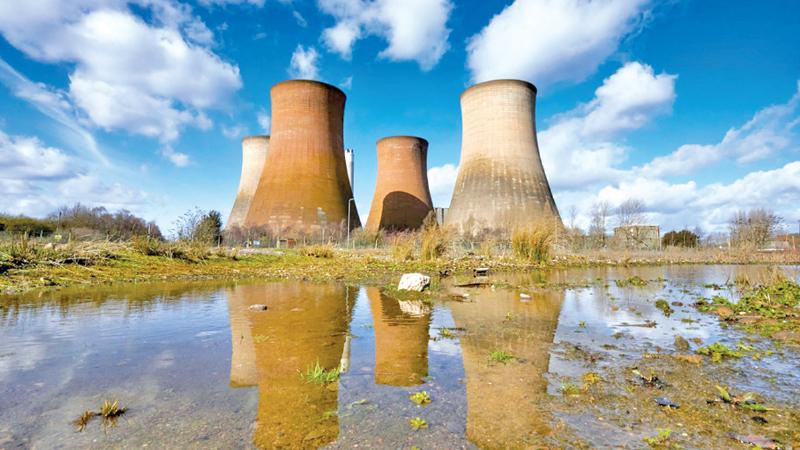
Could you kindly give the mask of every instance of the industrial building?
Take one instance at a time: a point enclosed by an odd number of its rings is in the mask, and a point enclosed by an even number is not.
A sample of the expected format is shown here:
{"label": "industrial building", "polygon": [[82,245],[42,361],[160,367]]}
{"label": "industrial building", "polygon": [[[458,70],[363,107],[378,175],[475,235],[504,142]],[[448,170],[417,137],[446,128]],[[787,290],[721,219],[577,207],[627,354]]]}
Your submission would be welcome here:
{"label": "industrial building", "polygon": [[307,80],[289,80],[274,85],[270,91],[272,106],[272,131],[269,150],[262,174],[245,220],[245,226],[266,229],[283,234],[306,233],[344,225],[351,229],[360,226],[345,159],[343,140],[343,119],[346,96],[340,89],[325,83]]}
{"label": "industrial building", "polygon": [[376,187],[366,228],[373,231],[380,229],[392,231],[414,230],[420,228],[425,218],[433,209],[427,175],[427,156],[428,142],[422,138],[410,136],[393,136],[381,139],[377,143],[378,166]]}
{"label": "industrial building", "polygon": [[543,221],[562,226],[558,211],[541,161],[535,129],[535,102],[537,90],[533,84],[519,80],[495,80],[477,84],[464,91],[461,96],[462,126],[462,144],[460,165],[450,206],[444,223],[462,233],[475,234],[483,230],[507,232]]}
{"label": "industrial building", "polygon": [[243,138],[242,143],[242,165],[240,182],[235,201],[227,222],[225,226],[229,229],[236,227],[242,228],[244,223],[257,187],[262,175],[269,148],[269,143],[270,137],[266,135],[256,135]]}

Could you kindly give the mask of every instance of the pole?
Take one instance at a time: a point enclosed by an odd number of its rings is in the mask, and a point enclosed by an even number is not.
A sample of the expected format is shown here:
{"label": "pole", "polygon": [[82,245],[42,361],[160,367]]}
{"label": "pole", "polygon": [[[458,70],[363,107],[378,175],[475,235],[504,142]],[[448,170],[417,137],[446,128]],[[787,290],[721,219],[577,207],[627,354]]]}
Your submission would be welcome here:
{"label": "pole", "polygon": [[347,222],[346,227],[347,225],[347,242],[346,244],[348,248],[350,246],[351,220],[351,202],[355,202],[354,201],[353,197],[348,200],[348,205]]}

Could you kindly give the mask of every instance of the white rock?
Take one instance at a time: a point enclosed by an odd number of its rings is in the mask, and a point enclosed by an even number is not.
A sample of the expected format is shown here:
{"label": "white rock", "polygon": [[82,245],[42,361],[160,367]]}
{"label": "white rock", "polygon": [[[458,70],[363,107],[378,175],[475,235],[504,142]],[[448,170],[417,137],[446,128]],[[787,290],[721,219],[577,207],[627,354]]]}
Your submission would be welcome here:
{"label": "white rock", "polygon": [[519,296],[522,299],[531,299],[531,296],[525,293],[520,293]]}
{"label": "white rock", "polygon": [[254,304],[249,306],[249,310],[252,311],[265,311],[268,309],[267,305],[261,304]]}
{"label": "white rock", "polygon": [[407,290],[420,292],[429,287],[431,279],[427,276],[419,273],[406,273],[408,274],[403,274],[398,285],[398,290]]}

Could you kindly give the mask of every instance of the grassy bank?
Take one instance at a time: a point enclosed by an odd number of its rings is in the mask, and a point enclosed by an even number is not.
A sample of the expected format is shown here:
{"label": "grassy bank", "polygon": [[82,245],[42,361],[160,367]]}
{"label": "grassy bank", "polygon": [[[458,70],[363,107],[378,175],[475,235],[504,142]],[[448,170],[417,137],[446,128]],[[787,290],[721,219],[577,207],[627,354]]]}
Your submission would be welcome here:
{"label": "grassy bank", "polygon": [[342,249],[329,246],[314,246],[285,250],[241,250],[152,241],[136,241],[127,243],[83,242],[56,245],[26,241],[7,241],[0,244],[0,293],[18,293],[43,288],[56,289],[61,287],[129,282],[255,278],[384,283],[405,272],[418,271],[434,274],[446,270],[455,273],[470,271],[477,267],[488,267],[496,270],[523,271],[546,267],[580,267],[610,265],[693,264],[735,264],[746,263],[797,264],[800,259],[795,253],[769,254],[716,250],[693,250],[650,252],[600,252],[572,253],[555,250],[547,255],[547,259],[538,258],[539,252],[488,251],[484,248],[473,249],[461,247],[433,252],[423,246],[416,250],[408,243],[398,250],[397,246],[367,249]]}

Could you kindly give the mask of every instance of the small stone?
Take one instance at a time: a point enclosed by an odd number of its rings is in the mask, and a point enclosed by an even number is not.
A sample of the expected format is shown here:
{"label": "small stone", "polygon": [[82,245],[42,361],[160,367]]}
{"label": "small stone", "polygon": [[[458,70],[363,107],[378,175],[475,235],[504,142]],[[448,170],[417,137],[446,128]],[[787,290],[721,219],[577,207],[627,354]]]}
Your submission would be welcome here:
{"label": "small stone", "polygon": [[532,297],[528,294],[524,293],[520,293],[519,295],[520,299],[524,301],[526,300],[530,300],[531,298]]}
{"label": "small stone", "polygon": [[251,311],[265,311],[268,309],[267,305],[261,304],[252,304],[254,305],[250,305],[248,309]]}
{"label": "small stone", "polygon": [[421,292],[425,289],[430,286],[430,277],[419,273],[408,273],[402,275],[397,289],[400,290],[408,290],[412,291]]}
{"label": "small stone", "polygon": [[690,347],[688,341],[681,336],[680,335],[676,335],[674,339],[674,344],[675,348],[679,351],[688,351]]}

